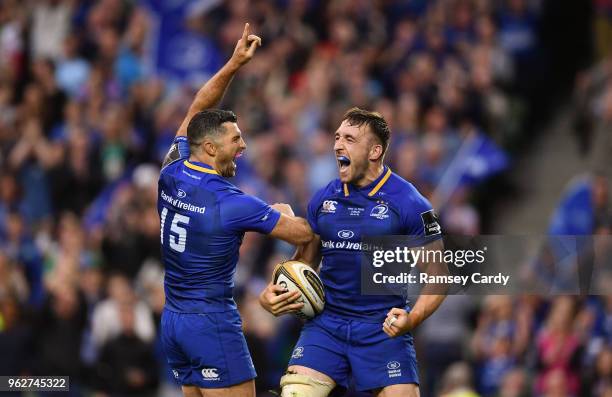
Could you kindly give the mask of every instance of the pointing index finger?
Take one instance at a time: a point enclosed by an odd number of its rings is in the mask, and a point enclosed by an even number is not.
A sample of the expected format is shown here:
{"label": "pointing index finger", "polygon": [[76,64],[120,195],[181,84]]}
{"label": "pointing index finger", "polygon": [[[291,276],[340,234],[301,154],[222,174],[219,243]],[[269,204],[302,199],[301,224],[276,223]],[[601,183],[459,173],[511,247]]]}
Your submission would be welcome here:
{"label": "pointing index finger", "polygon": [[245,42],[246,42],[247,38],[249,34],[249,23],[245,23],[244,29],[241,40]]}

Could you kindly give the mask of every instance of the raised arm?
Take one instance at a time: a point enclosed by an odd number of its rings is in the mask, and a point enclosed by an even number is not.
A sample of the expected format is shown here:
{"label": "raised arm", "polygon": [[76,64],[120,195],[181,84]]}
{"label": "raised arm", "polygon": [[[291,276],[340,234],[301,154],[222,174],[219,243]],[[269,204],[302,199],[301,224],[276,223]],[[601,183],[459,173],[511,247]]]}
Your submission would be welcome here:
{"label": "raised arm", "polygon": [[186,136],[188,124],[193,116],[200,111],[214,107],[220,102],[235,73],[244,65],[250,61],[254,54],[257,47],[261,45],[261,38],[253,34],[250,34],[250,27],[246,22],[242,36],[237,43],[232,56],[226,64],[210,79],[200,88],[191,104],[185,117],[178,129],[176,135],[179,136]]}
{"label": "raised arm", "polygon": [[187,129],[190,121],[195,114],[206,109],[216,106],[221,100],[235,73],[252,58],[257,47],[261,45],[261,39],[257,36],[249,33],[249,24],[246,22],[242,37],[238,41],[233,54],[229,61],[210,79],[199,89],[193,101],[190,106],[186,115],[177,131],[175,139],[164,159],[162,163],[162,169],[170,164],[183,158],[189,157],[189,146],[187,138]]}

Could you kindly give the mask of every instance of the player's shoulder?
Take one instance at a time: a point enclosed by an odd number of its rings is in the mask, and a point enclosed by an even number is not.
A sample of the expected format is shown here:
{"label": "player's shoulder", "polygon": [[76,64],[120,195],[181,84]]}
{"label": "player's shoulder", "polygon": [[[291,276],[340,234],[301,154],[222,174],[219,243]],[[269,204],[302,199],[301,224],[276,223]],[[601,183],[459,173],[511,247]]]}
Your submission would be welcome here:
{"label": "player's shoulder", "polygon": [[189,145],[188,140],[186,136],[176,136],[171,146],[162,163],[162,170],[168,166],[172,164],[177,163],[181,160],[189,157]]}
{"label": "player's shoulder", "polygon": [[332,198],[341,196],[343,191],[343,185],[339,179],[334,179],[324,186],[315,192],[311,200],[311,203],[322,202],[320,201],[330,199]]}
{"label": "player's shoulder", "polygon": [[210,178],[205,186],[206,189],[213,192],[216,196],[222,208],[236,208],[242,205],[247,206],[248,203],[255,202],[259,203],[261,200],[255,196],[247,193],[242,190],[227,179],[219,176],[215,178]]}
{"label": "player's shoulder", "polygon": [[227,194],[231,195],[236,194],[244,194],[238,187],[225,178],[218,175],[211,175],[207,180],[207,186],[216,191]]}
{"label": "player's shoulder", "polygon": [[389,179],[383,188],[384,193],[391,198],[399,199],[403,202],[409,201],[411,202],[429,205],[429,201],[425,197],[413,184],[394,172],[391,172]]}
{"label": "player's shoulder", "polygon": [[160,177],[165,176],[176,176],[178,175],[177,171],[180,169],[182,161],[181,162],[179,158],[174,160],[163,164],[161,169],[160,172]]}
{"label": "player's shoulder", "polygon": [[195,166],[184,159],[181,161],[175,161],[170,163],[163,168],[160,173],[160,179],[170,178],[175,180],[179,180],[198,186],[204,190],[214,193],[225,194],[239,194],[243,193],[238,188],[225,178],[219,175],[215,172],[211,172],[206,168]]}

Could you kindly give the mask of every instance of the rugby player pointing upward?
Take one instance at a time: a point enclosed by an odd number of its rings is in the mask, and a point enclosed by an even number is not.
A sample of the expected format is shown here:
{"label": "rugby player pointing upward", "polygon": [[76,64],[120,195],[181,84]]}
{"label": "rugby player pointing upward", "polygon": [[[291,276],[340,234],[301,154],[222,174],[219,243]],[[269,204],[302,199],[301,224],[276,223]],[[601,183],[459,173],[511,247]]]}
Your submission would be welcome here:
{"label": "rugby player pointing upward", "polygon": [[[253,379],[256,375],[241,328],[241,322],[232,294],[240,244],[246,231],[255,231],[273,236],[294,244],[305,244],[313,238],[312,230],[305,219],[295,217],[290,207],[285,204],[268,205],[259,199],[245,194],[224,178],[236,175],[235,160],[246,148],[235,114],[229,111],[209,109],[218,103],[237,70],[251,59],[261,41],[259,37],[249,34],[249,27],[246,23],[242,37],[238,42],[231,58],[198,92],[183,122],[179,128],[174,143],[164,161],[158,185],[158,211],[160,216],[162,257],[166,272],[164,281],[166,301],[162,317],[161,338],[168,362],[186,397],[251,397],[255,395]],[[291,298],[294,294],[286,293],[281,299]]]}
{"label": "rugby player pointing upward", "polygon": [[[414,236],[417,243],[427,249],[442,249],[440,226],[430,204],[412,185],[391,171],[382,161],[388,146],[390,132],[386,122],[378,113],[353,108],[346,113],[340,126],[335,133],[334,149],[338,163],[340,177],[315,194],[308,206],[308,220],[316,236],[311,242],[299,247],[293,259],[317,266],[322,255],[320,276],[324,286],[326,302],[323,313],[305,324],[292,355],[287,373],[281,380],[282,397],[326,397],[336,385],[347,388],[351,376],[357,389],[363,391],[369,390],[379,397],[418,396],[418,372],[412,338],[408,332],[417,326],[437,309],[444,299],[444,290],[423,289],[413,308],[408,311],[405,296],[361,295],[360,287],[361,252],[346,248],[344,244],[329,244],[335,241],[360,242],[363,236],[404,235]],[[260,296],[262,306],[274,314],[285,313],[290,303],[275,304],[278,300],[276,286],[269,285]],[[439,274],[448,271],[443,263],[420,263],[419,267],[430,274],[432,269]]]}

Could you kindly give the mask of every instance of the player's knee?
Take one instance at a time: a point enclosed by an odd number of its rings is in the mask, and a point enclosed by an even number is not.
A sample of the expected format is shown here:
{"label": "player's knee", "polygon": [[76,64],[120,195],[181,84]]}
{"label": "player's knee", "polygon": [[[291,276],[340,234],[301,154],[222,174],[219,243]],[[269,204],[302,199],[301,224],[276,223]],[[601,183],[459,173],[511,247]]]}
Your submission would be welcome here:
{"label": "player's knee", "polygon": [[315,379],[307,375],[292,373],[286,373],[281,379],[280,384],[282,392],[281,393],[281,397],[327,397],[334,387],[333,383],[323,381]]}

